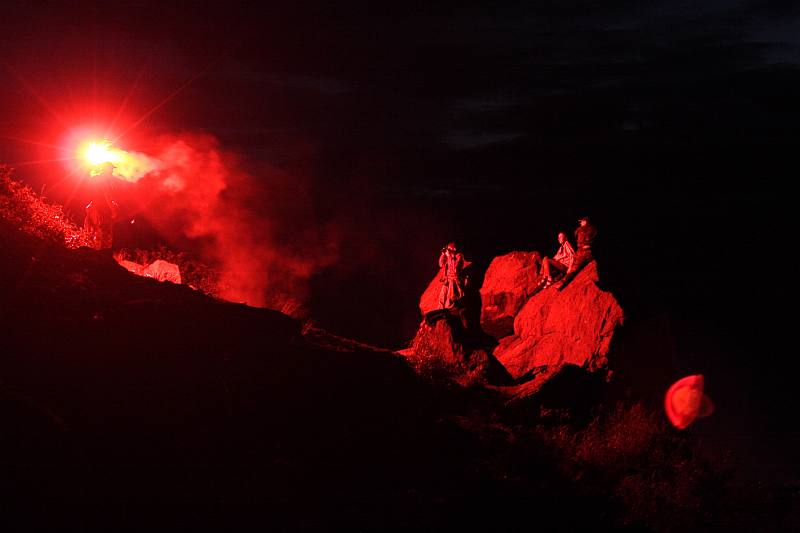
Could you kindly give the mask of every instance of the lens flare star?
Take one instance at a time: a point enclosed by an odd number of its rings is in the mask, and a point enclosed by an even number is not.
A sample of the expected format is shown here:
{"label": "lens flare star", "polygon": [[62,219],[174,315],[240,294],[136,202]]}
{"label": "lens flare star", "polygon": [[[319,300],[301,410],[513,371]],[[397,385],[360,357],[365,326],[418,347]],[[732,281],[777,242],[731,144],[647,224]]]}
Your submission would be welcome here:
{"label": "lens flare star", "polygon": [[88,141],[83,143],[78,150],[78,156],[90,172],[107,163],[116,164],[120,163],[124,157],[125,152],[113,146],[110,140],[104,139],[100,141]]}

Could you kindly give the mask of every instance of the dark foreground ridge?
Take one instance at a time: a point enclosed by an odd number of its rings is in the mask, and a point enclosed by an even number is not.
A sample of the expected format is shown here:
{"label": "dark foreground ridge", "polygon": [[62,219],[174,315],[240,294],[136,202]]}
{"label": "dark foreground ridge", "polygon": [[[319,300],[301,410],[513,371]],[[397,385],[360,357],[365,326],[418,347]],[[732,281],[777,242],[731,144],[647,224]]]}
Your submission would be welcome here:
{"label": "dark foreground ridge", "polygon": [[0,246],[5,252],[0,270],[3,323],[0,402],[4,431],[2,439],[2,498],[12,512],[1,517],[15,527],[116,530],[146,526],[227,528],[248,525],[295,529],[360,528],[403,531],[422,525],[444,529],[479,520],[501,523],[520,517],[496,517],[496,498],[511,496],[480,465],[480,442],[435,408],[440,399],[397,356],[348,346],[317,348],[302,337],[300,323],[279,313],[216,301],[186,287],[130,275],[109,256],[87,249],[69,251],[22,234],[0,221]]}
{"label": "dark foreground ridge", "polygon": [[2,531],[35,530],[348,530],[352,531],[594,529],[634,526],[663,531],[681,527],[720,530],[781,527],[788,519],[785,501],[735,492],[717,467],[694,457],[692,438],[664,426],[662,418],[642,406],[612,408],[606,416],[580,421],[567,411],[530,402],[505,411],[501,400],[468,388],[435,386],[412,372],[403,357],[315,331],[305,335],[300,323],[277,312],[217,301],[185,287],[134,276],[105,254],[87,249],[69,250],[26,234],[0,219],[0,318],[3,330],[0,339],[0,496],[5,510],[0,517]]}

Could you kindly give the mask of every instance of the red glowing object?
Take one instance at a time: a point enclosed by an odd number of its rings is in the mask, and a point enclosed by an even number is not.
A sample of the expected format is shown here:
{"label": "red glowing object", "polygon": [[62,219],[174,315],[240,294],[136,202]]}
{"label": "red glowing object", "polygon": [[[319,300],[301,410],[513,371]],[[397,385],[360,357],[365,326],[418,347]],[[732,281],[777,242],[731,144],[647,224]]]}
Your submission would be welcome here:
{"label": "red glowing object", "polygon": [[92,165],[99,165],[108,162],[114,162],[116,159],[116,154],[112,150],[110,141],[105,140],[100,142],[89,142],[82,151],[82,154],[85,160]]}
{"label": "red glowing object", "polygon": [[125,162],[127,152],[113,146],[112,142],[107,139],[90,141],[82,142],[77,151],[78,158],[89,171],[90,175],[95,175],[101,173],[104,165],[110,163],[117,166]]}
{"label": "red glowing object", "polygon": [[672,424],[679,429],[684,429],[693,423],[696,418],[706,417],[713,413],[714,408],[712,402],[704,393],[704,375],[690,375],[679,380],[672,385],[666,393],[664,403],[667,416]]}

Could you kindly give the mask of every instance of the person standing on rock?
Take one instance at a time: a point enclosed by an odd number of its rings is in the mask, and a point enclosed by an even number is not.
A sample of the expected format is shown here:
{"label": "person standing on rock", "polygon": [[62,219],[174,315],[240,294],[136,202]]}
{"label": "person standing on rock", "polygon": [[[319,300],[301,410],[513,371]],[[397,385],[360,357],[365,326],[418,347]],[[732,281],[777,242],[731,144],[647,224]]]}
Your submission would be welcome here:
{"label": "person standing on rock", "polygon": [[594,259],[592,252],[592,246],[597,234],[596,228],[590,224],[588,216],[585,216],[578,219],[579,223],[579,227],[575,230],[575,234],[577,245],[577,250],[575,254],[571,265],[566,274],[559,284],[558,289],[561,290],[575,277],[580,270]]}
{"label": "person standing on rock", "polygon": [[464,259],[462,254],[457,248],[455,243],[452,242],[442,249],[439,259],[439,267],[444,269],[443,272],[442,285],[439,295],[439,309],[451,308],[457,300],[463,297],[464,293],[462,279],[462,271],[464,267]]}
{"label": "person standing on rock", "polygon": [[565,233],[559,232],[557,237],[559,243],[559,247],[557,252],[553,258],[545,257],[542,261],[542,272],[538,288],[546,288],[553,284],[553,271],[559,276],[569,271],[572,265],[575,253],[574,249],[567,239]]}

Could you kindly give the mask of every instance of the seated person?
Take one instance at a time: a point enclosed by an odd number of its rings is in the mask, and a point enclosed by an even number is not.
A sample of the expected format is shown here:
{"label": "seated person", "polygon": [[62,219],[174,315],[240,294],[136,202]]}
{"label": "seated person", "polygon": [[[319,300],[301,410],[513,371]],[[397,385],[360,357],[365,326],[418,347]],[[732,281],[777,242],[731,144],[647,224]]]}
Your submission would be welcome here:
{"label": "seated person", "polygon": [[559,231],[558,235],[559,249],[553,258],[545,257],[542,262],[542,270],[539,287],[544,288],[550,286],[553,282],[553,275],[560,276],[567,272],[572,266],[575,251],[567,239],[565,233]]}
{"label": "seated person", "polygon": [[575,235],[578,249],[566,274],[559,283],[558,290],[562,290],[566,287],[582,268],[594,260],[592,250],[592,246],[597,236],[597,229],[589,223],[589,218],[585,216],[579,219],[579,226],[575,231]]}

